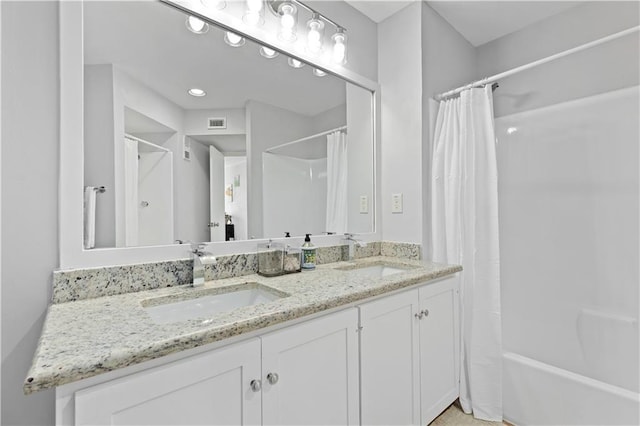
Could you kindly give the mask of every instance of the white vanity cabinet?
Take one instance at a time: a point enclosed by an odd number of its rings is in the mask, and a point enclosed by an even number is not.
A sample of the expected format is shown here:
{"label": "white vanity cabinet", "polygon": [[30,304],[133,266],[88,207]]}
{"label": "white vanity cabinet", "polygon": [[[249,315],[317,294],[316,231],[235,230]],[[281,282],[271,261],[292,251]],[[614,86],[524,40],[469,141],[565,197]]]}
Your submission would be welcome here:
{"label": "white vanity cabinet", "polygon": [[75,425],[261,425],[261,392],[254,392],[251,387],[251,380],[260,380],[260,342],[258,338],[160,366],[75,392]]}
{"label": "white vanity cabinet", "polygon": [[328,316],[284,329],[262,336],[263,402],[263,424],[271,426],[282,425],[359,425],[358,320],[358,309],[352,308]]}
{"label": "white vanity cabinet", "polygon": [[74,390],[59,388],[57,395],[57,424],[72,425],[297,425],[305,424],[354,425],[359,424],[358,339],[358,309],[350,308],[342,311],[290,326],[262,336],[128,375],[124,377],[84,388],[72,383]]}
{"label": "white vanity cabinet", "polygon": [[360,305],[361,345],[361,413],[363,425],[424,425],[430,422],[458,397],[459,387],[458,361],[459,357],[458,302],[457,276],[455,276],[408,291]]}

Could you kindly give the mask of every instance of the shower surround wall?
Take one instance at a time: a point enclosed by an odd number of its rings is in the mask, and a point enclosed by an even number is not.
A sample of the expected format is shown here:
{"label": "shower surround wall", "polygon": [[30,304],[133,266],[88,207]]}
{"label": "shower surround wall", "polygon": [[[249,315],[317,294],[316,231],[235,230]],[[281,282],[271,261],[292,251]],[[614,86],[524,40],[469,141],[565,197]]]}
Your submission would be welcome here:
{"label": "shower surround wall", "polygon": [[[638,366],[638,208],[639,54],[638,32],[628,36],[503,79],[494,95],[498,144],[504,367],[504,418],[518,424],[638,424],[639,401]],[[490,75],[602,37],[638,25],[639,3],[587,3],[477,48],[480,75]]]}

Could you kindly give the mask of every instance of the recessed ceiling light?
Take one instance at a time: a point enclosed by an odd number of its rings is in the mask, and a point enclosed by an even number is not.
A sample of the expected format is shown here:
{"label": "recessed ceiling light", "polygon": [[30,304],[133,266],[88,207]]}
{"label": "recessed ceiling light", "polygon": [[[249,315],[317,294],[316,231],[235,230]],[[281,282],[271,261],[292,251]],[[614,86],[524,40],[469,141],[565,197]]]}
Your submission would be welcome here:
{"label": "recessed ceiling light", "polygon": [[224,40],[227,44],[233,47],[239,47],[244,45],[245,41],[244,37],[242,37],[232,32],[228,31],[225,32]]}
{"label": "recessed ceiling light", "polygon": [[296,68],[302,68],[305,64],[297,59],[289,58],[288,61],[288,63],[291,67]]}
{"label": "recessed ceiling light", "polygon": [[209,31],[209,24],[202,20],[198,18],[193,16],[189,16],[186,21],[186,27],[192,32],[196,34],[203,34]]}
{"label": "recessed ceiling light", "polygon": [[269,59],[274,58],[279,55],[279,52],[276,51],[272,49],[262,46],[260,49],[260,53],[262,57],[269,58]]}
{"label": "recessed ceiling light", "polygon": [[197,88],[190,88],[188,92],[191,96],[198,97],[202,97],[206,95],[206,93],[204,90]]}
{"label": "recessed ceiling light", "polygon": [[316,76],[321,77],[326,76],[326,73],[320,69],[314,68],[313,70],[313,74]]}

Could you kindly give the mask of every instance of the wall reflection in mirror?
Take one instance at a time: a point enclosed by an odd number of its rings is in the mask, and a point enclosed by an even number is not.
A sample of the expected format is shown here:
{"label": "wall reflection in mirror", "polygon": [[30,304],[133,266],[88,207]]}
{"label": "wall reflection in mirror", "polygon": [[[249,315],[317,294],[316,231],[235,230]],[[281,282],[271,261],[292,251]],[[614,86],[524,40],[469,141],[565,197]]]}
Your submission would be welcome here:
{"label": "wall reflection in mirror", "polygon": [[[184,13],[164,4],[145,1],[136,2],[84,1],[84,134],[85,248],[167,245],[180,241],[224,241],[312,234],[373,231],[373,128],[371,92],[330,75],[318,76],[309,65],[293,69],[285,55],[265,55],[258,44],[247,41],[236,48],[225,42],[225,32],[212,25],[202,34],[188,30]],[[103,186],[107,189],[101,193],[92,189]]]}

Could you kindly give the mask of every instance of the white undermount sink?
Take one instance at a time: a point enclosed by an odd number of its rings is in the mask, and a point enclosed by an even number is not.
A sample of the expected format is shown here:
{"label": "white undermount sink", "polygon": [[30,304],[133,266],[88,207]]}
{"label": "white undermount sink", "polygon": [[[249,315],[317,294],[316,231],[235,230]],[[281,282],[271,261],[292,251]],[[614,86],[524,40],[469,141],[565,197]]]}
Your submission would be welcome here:
{"label": "white undermount sink", "polygon": [[339,270],[346,271],[350,274],[360,277],[378,278],[408,271],[413,267],[401,265],[375,264],[372,265],[361,265],[338,268]]}
{"label": "white undermount sink", "polygon": [[288,294],[257,283],[248,283],[236,286],[211,289],[195,289],[180,295],[148,299],[141,303],[154,322],[158,324],[164,324],[202,318],[208,318],[213,315],[230,311],[237,308],[251,306],[270,302],[288,296]]}

